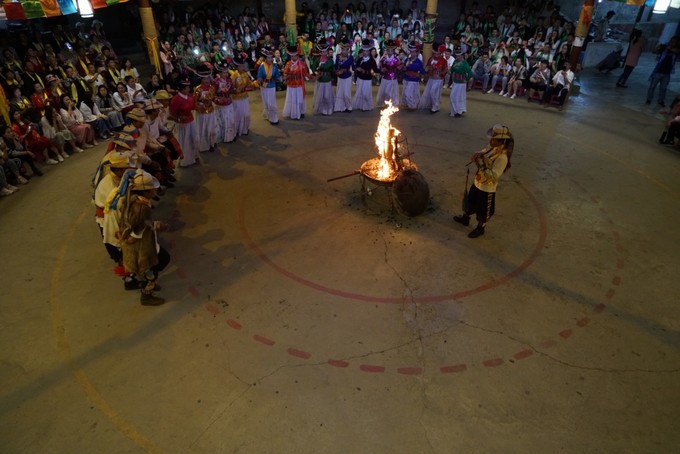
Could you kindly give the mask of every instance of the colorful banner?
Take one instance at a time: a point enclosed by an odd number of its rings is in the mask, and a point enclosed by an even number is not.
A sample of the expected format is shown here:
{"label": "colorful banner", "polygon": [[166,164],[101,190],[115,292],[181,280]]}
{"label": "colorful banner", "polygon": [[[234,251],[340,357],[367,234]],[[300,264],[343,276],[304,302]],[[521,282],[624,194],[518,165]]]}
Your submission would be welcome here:
{"label": "colorful banner", "polygon": [[91,0],[90,2],[92,5],[93,9],[98,9],[105,8],[108,6],[106,1],[104,0]]}
{"label": "colorful banner", "polygon": [[33,19],[45,17],[45,14],[42,8],[41,4],[39,0],[21,0],[22,6],[27,19]]}
{"label": "colorful banner", "polygon": [[56,0],[40,0],[40,3],[44,12],[47,17],[52,17],[59,16],[62,14],[60,10],[59,6]]}
{"label": "colorful banner", "polygon": [[77,13],[77,9],[74,1],[72,0],[57,0],[57,3],[62,14],[65,15],[73,14]]}
{"label": "colorful banner", "polygon": [[6,1],[3,5],[6,15],[8,20],[26,20],[26,16],[23,9],[22,5],[17,1]]}
{"label": "colorful banner", "polygon": [[106,4],[109,6],[117,4],[121,1],[119,0],[105,0]]}

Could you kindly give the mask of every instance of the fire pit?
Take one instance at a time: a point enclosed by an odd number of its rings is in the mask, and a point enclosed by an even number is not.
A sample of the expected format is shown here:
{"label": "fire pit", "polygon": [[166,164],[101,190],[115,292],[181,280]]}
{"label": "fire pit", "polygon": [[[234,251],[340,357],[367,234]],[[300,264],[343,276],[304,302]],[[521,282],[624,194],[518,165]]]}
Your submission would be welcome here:
{"label": "fire pit", "polygon": [[[385,108],[381,112],[381,117],[375,137],[376,148],[379,156],[365,161],[358,170],[350,174],[328,180],[329,182],[354,175],[360,175],[362,186],[362,200],[373,194],[373,189],[367,183],[379,187],[383,187],[389,191],[391,208],[393,209],[395,200],[401,211],[410,216],[414,216],[423,212],[429,201],[429,188],[425,179],[418,171],[417,165],[408,159],[412,154],[408,149],[408,144],[405,136],[398,130],[391,125],[390,117],[400,109],[388,101]],[[406,148],[407,153],[402,156],[400,148]]]}
{"label": "fire pit", "polygon": [[379,175],[379,171],[381,166],[381,158],[377,157],[369,160],[363,163],[359,171],[364,179],[376,185],[381,186],[390,187],[401,172],[406,169],[417,170],[417,167],[414,163],[407,159],[402,159],[401,163],[401,167],[398,171],[392,172],[386,177],[381,178]]}

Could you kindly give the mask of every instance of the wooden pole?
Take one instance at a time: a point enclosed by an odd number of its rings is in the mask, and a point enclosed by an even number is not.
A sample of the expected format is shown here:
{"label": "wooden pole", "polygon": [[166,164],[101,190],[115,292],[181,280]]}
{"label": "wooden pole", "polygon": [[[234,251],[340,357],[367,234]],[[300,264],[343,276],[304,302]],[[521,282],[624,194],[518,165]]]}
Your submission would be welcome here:
{"label": "wooden pole", "polygon": [[286,38],[289,45],[294,45],[297,41],[297,17],[296,4],[295,0],[285,0],[285,14],[286,34]]}
{"label": "wooden pole", "polygon": [[585,0],[581,11],[579,17],[578,23],[575,32],[575,38],[570,57],[570,63],[576,73],[580,68],[578,64],[581,51],[591,25],[594,15],[594,10],[595,0]]}
{"label": "wooden pole", "polygon": [[149,59],[159,76],[163,77],[163,69],[160,60],[159,49],[160,49],[157,30],[156,27],[152,9],[148,0],[139,0],[139,11]]}
{"label": "wooden pole", "polygon": [[426,11],[426,21],[424,25],[424,35],[425,37],[423,49],[423,63],[427,63],[428,59],[432,56],[432,46],[434,39],[434,34],[437,15],[437,0],[427,0]]}

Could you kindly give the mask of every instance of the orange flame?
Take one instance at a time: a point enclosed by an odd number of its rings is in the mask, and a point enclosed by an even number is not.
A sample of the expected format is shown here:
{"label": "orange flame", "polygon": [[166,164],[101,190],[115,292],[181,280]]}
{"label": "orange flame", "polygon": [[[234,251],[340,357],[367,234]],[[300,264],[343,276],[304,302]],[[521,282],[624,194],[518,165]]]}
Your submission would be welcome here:
{"label": "orange flame", "polygon": [[392,168],[395,167],[396,159],[395,153],[397,137],[401,132],[391,126],[390,116],[399,111],[399,107],[393,106],[390,100],[385,102],[386,106],[381,112],[381,116],[375,136],[375,141],[380,158],[377,176],[381,180],[389,178],[393,171]]}

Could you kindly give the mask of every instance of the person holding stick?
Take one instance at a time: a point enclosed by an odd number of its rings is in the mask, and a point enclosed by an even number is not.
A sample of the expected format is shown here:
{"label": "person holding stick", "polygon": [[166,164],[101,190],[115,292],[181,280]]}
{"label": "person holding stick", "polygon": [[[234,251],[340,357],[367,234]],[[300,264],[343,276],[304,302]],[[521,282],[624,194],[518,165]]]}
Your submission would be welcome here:
{"label": "person holding stick", "polygon": [[489,139],[489,147],[473,154],[470,159],[477,167],[474,181],[469,190],[464,196],[463,203],[463,214],[454,216],[454,221],[468,227],[471,215],[475,215],[478,222],[477,227],[467,235],[471,238],[476,238],[485,234],[485,226],[495,212],[495,195],[498,183],[505,170],[510,167],[509,163],[514,145],[514,139],[508,127],[500,124],[496,124],[486,132]]}

